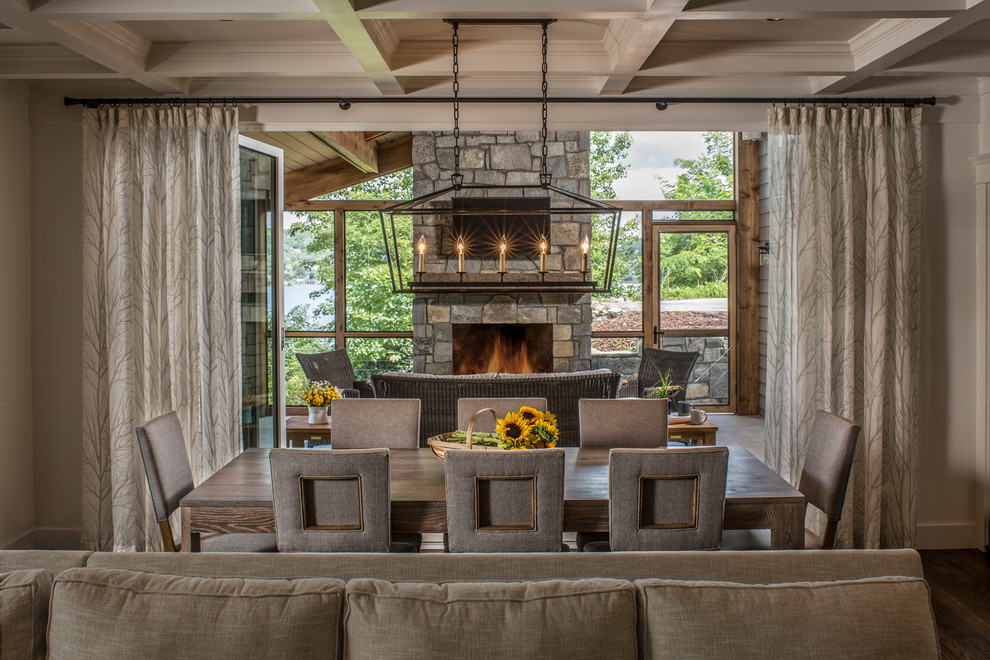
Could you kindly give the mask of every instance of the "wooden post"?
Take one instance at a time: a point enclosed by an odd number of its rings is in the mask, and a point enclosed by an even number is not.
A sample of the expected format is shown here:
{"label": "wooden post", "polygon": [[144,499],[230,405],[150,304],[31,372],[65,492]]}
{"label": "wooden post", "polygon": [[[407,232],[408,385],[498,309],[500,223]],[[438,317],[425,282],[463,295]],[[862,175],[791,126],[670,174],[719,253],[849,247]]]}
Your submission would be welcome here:
{"label": "wooden post", "polygon": [[743,415],[759,414],[759,257],[758,253],[760,184],[759,179],[759,142],[737,138],[737,180],[738,202],[736,218],[736,257],[737,325],[735,354],[737,358],[736,391],[736,413]]}

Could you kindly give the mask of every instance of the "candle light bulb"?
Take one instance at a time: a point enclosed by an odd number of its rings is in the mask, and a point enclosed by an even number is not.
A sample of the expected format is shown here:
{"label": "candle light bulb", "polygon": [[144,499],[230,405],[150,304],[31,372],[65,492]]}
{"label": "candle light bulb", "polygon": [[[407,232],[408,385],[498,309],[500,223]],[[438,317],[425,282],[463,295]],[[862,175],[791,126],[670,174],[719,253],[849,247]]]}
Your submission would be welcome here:
{"label": "candle light bulb", "polygon": [[589,240],[586,236],[581,246],[582,251],[584,254],[588,254],[590,246],[589,241]]}
{"label": "candle light bulb", "polygon": [[545,273],[547,269],[547,241],[545,237],[541,237],[540,250],[540,263],[539,270],[541,273]]}
{"label": "candle light bulb", "polygon": [[498,272],[504,274],[506,270],[506,252],[507,248],[506,239],[503,235],[500,245],[499,266]]}
{"label": "candle light bulb", "polygon": [[587,235],[581,245],[582,254],[581,261],[581,270],[584,274],[588,271],[589,251],[590,247],[590,243]]}
{"label": "candle light bulb", "polygon": [[419,255],[418,266],[418,271],[421,275],[425,270],[425,256],[426,246],[425,237],[421,237],[417,247]]}
{"label": "candle light bulb", "polygon": [[457,243],[458,259],[458,273],[464,273],[464,246],[463,239],[459,238]]}

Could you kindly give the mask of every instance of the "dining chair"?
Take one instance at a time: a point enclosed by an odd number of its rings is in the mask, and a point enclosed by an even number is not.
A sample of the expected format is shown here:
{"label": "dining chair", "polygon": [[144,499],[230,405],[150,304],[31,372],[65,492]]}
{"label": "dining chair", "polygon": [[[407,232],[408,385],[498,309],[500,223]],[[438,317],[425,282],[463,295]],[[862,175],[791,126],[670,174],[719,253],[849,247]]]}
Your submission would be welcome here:
{"label": "dining chair", "polygon": [[725,446],[656,449],[611,449],[609,458],[609,541],[588,543],[582,549],[587,552],[604,551],[660,551],[715,550],[719,548],[723,524],[728,452]]}
{"label": "dining chair", "polygon": [[280,552],[414,552],[419,550],[412,544],[393,541],[391,534],[390,508],[389,449],[369,449],[325,451],[302,449],[272,449],[269,455],[273,492],[277,547]]}
{"label": "dining chair", "polygon": [[419,399],[352,399],[342,398],[333,400],[330,407],[331,419],[331,442],[334,449],[390,448],[395,449],[415,449],[419,447],[420,418],[421,403]]}
{"label": "dining chair", "polygon": [[[160,530],[164,550],[168,552],[180,551],[180,546],[175,541],[169,517],[177,509],[182,498],[194,489],[193,478],[182,429],[177,414],[173,411],[152,419],[136,429],[136,435],[151,494],[153,507]],[[274,535],[254,533],[204,535],[201,542],[201,550],[207,552],[270,552],[276,549]]]}
{"label": "dining chair", "polygon": [[667,446],[667,399],[658,399],[623,398],[621,399],[580,399],[579,406],[580,447],[595,447],[658,448]]}
{"label": "dining chair", "polygon": [[[814,506],[823,512],[827,518],[824,535],[820,537],[811,530],[805,529],[805,549],[833,549],[839,520],[841,516],[860,427],[850,420],[819,409],[815,416],[809,439],[808,450],[799,480],[798,490],[805,495],[806,503]],[[723,534],[723,548],[734,550],[771,550],[770,538],[767,530],[726,530]]]}
{"label": "dining chair", "polygon": [[447,544],[450,552],[554,552],[568,549],[562,542],[564,452],[559,449],[508,451],[448,450],[444,459],[447,525]]}
{"label": "dining chair", "polygon": [[[498,418],[504,418],[508,412],[517,412],[522,406],[527,406],[543,412],[547,411],[547,402],[545,398],[525,397],[516,397],[512,398],[459,398],[457,404],[457,429],[466,430],[472,416],[479,410],[487,408],[494,409]],[[496,424],[492,416],[488,414],[477,417],[473,431],[493,433],[496,429]]]}
{"label": "dining chair", "polygon": [[[667,399],[622,398],[618,399],[580,399],[579,404],[580,447],[617,448],[659,448],[667,446]],[[588,543],[607,543],[609,536],[607,532],[578,532],[575,539],[577,548],[581,550]]]}

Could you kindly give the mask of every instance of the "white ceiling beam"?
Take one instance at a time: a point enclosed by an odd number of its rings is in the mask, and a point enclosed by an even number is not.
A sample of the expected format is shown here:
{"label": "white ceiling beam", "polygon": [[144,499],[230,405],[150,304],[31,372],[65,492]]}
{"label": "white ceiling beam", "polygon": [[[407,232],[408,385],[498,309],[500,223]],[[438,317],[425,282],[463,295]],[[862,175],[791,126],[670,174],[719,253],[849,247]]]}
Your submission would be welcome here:
{"label": "white ceiling beam", "polygon": [[162,77],[149,73],[146,69],[146,59],[152,43],[132,30],[113,22],[63,21],[52,22],[37,16],[18,0],[0,0],[0,22],[22,30],[31,32],[45,40],[53,41],[156,92],[163,93],[186,93],[189,87],[187,81]]}
{"label": "white ceiling beam", "polygon": [[845,42],[777,41],[723,41],[719,42],[693,41],[662,46],[642,67],[638,75],[643,76],[722,76],[730,74],[742,76],[764,76],[770,74],[793,75],[824,75],[841,73],[850,70],[854,63],[852,53]]}
{"label": "white ceiling beam", "polygon": [[382,21],[361,21],[348,0],[312,0],[334,31],[378,89],[384,95],[402,95],[404,90],[390,68],[390,60],[398,45],[398,40],[389,23]]}
{"label": "white ceiling beam", "polygon": [[314,6],[312,0],[280,0],[276,3],[269,0],[164,0],[160,2],[131,0],[48,0],[44,2],[35,2],[34,14],[49,20],[81,20],[150,21],[167,20],[171,21],[188,20],[297,20],[303,19],[323,20]]}
{"label": "white ceiling beam", "polygon": [[120,74],[112,71],[59,45],[13,44],[15,45],[0,45],[0,78],[11,79],[119,78]]}
{"label": "white ceiling beam", "polygon": [[612,71],[599,92],[606,95],[624,93],[643,65],[653,53],[688,2],[688,0],[656,0],[646,16],[636,19],[618,19],[611,21],[604,39],[604,45],[612,56],[613,64]]}
{"label": "white ceiling beam", "polygon": [[155,43],[148,56],[149,70],[159,75],[180,77],[272,75],[296,76],[313,75],[343,77],[363,76],[365,72],[343,44],[328,42],[296,42],[292,41],[252,42],[209,42]]}
{"label": "white ceiling beam", "polygon": [[702,0],[695,3],[679,18],[689,20],[753,20],[771,18],[798,19],[805,18],[863,18],[906,17],[945,17],[967,8],[967,0],[830,0],[826,3],[819,0]]}
{"label": "white ceiling beam", "polygon": [[985,75],[990,71],[990,42],[948,40],[936,45],[906,59],[902,62],[876,75],[891,76],[954,75],[962,74]]}
{"label": "white ceiling beam", "polygon": [[835,94],[842,93],[872,76],[878,74],[927,48],[983,19],[990,18],[990,0],[971,0],[971,7],[949,18],[901,19],[882,19],[849,41],[856,67],[851,72],[843,76],[821,78],[813,82],[813,93],[818,94]]}

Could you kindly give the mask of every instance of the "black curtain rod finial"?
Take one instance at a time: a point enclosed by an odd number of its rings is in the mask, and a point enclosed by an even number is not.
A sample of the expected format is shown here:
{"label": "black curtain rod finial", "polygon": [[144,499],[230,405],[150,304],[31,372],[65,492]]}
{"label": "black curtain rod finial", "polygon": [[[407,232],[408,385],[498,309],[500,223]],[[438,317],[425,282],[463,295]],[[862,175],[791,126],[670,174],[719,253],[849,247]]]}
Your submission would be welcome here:
{"label": "black curtain rod finial", "polygon": [[352,106],[351,102],[346,100],[338,100],[338,106],[341,110],[345,111],[349,110]]}
{"label": "black curtain rod finial", "polygon": [[655,106],[658,111],[664,111],[669,108],[668,103],[669,102],[662,100],[655,102]]}

